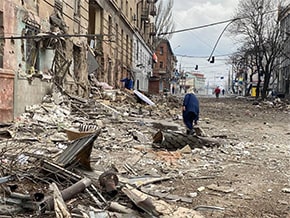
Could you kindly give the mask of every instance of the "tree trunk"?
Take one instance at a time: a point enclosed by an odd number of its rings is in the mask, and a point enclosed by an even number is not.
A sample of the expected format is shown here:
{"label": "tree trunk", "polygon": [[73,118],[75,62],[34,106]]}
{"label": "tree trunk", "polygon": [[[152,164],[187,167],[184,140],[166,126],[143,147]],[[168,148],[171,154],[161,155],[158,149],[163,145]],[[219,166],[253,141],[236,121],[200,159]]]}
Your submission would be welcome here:
{"label": "tree trunk", "polygon": [[257,100],[260,96],[260,90],[261,78],[261,74],[262,73],[258,72],[258,81],[256,89],[256,98]]}
{"label": "tree trunk", "polygon": [[197,148],[207,147],[220,146],[220,143],[215,139],[210,138],[208,137],[204,137],[193,135],[187,135],[177,132],[163,132],[160,130],[154,135],[153,139],[154,147],[159,148],[164,148],[168,150],[173,150],[182,149],[184,146],[189,145],[192,149]]}
{"label": "tree trunk", "polygon": [[250,85],[247,89],[246,96],[250,96],[250,93],[252,89],[253,79],[253,75],[255,74],[251,73],[250,76]]}
{"label": "tree trunk", "polygon": [[271,73],[269,72],[265,72],[264,77],[264,81],[262,93],[262,96],[261,96],[263,100],[267,97],[267,90],[269,86],[270,79]]}

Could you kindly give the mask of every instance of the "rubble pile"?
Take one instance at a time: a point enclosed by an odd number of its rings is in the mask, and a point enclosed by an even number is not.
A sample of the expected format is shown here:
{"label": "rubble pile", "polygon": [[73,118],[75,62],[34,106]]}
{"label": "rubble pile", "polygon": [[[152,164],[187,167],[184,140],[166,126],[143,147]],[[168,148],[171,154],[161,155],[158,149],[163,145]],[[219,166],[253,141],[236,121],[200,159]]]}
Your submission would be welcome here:
{"label": "rubble pile", "polygon": [[[1,154],[0,179],[1,188],[0,197],[0,217],[25,217],[29,216],[52,217],[202,217],[199,211],[225,211],[224,207],[218,205],[214,206],[196,204],[195,198],[206,189],[209,193],[217,191],[225,194],[235,192],[231,187],[213,184],[182,194],[172,184],[185,179],[211,179],[216,178],[223,173],[223,166],[219,166],[226,159],[250,158],[250,153],[240,148],[242,144],[238,139],[226,137],[232,134],[216,134],[209,137],[202,128],[196,129],[197,136],[186,136],[180,115],[180,107],[182,99],[175,96],[148,96],[155,104],[149,105],[137,98],[134,93],[124,90],[114,90],[110,89],[97,92],[87,99],[56,91],[50,95],[44,97],[42,104],[29,106],[23,114],[15,119],[13,123],[0,123],[0,150]],[[203,117],[204,127],[212,131],[210,119]],[[258,104],[259,107],[268,107],[267,102]],[[231,105],[223,105],[224,109],[230,110]],[[281,103],[283,107],[287,112],[287,104]],[[212,150],[213,146],[219,150]]]}
{"label": "rubble pile", "polygon": [[[57,92],[45,97],[42,104],[27,107],[25,112],[12,123],[3,123],[0,127],[0,144],[1,160],[0,173],[1,193],[0,198],[1,204],[0,215],[5,217],[15,216],[68,217],[179,217],[183,213],[192,217],[202,217],[198,212],[190,208],[182,207],[169,203],[176,200],[192,204],[192,198],[184,196],[172,196],[168,193],[152,191],[155,184],[172,179],[173,174],[169,170],[171,164],[178,164],[182,159],[180,152],[156,151],[152,150],[152,138],[157,131],[169,129],[180,130],[182,127],[171,124],[163,119],[172,120],[179,112],[179,100],[168,101],[163,99],[163,103],[152,106],[140,101],[133,95],[125,91],[115,90],[102,91],[99,96],[86,99]],[[168,103],[172,104],[169,108]]]}
{"label": "rubble pile", "polygon": [[255,105],[259,108],[268,109],[273,109],[282,111],[286,111],[286,112],[290,110],[290,103],[289,99],[283,98],[285,99],[277,98],[270,98],[263,101],[259,101],[256,99],[251,97],[251,98],[240,97],[239,95],[238,99],[240,99],[244,98],[248,101],[253,101],[253,105]]}
{"label": "rubble pile", "polygon": [[262,107],[271,108],[277,109],[281,111],[290,111],[290,102],[286,99],[285,99],[276,98],[271,101],[266,101],[262,103]]}

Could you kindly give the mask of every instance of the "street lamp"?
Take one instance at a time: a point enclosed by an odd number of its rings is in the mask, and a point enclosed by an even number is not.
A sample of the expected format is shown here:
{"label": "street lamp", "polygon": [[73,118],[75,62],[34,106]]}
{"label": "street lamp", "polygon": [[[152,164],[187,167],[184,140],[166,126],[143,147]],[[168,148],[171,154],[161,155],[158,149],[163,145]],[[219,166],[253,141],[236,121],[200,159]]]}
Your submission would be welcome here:
{"label": "street lamp", "polygon": [[210,63],[214,63],[215,59],[214,61],[214,57],[213,54],[218,44],[220,39],[224,33],[225,31],[228,27],[228,26],[237,20],[241,19],[240,18],[236,18],[232,20],[230,20],[232,21],[228,23],[224,28],[218,38],[209,57],[208,60]]}

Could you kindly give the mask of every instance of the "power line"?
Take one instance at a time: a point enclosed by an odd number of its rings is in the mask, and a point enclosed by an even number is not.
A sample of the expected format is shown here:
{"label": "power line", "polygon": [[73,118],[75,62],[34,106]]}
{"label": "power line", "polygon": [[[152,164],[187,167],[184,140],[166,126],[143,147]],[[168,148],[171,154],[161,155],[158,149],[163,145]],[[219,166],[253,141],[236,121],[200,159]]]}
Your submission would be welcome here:
{"label": "power line", "polygon": [[[252,16],[245,16],[243,17],[234,18],[226,20],[213,23],[203,25],[190,28],[183,29],[174,31],[168,32],[159,33],[158,36],[161,35],[166,35],[170,34],[183,32],[193,30],[204,28],[217,25],[225,23],[232,22],[238,20],[249,18]],[[277,9],[273,10],[271,10],[264,13],[266,14],[276,12],[279,10]],[[257,16],[259,15],[254,15]]]}
{"label": "power line", "polygon": [[[203,43],[210,48],[212,48],[212,47],[207,41],[202,39],[196,34],[192,31],[189,32],[192,34],[192,35]],[[179,21],[178,19],[178,23],[182,28],[186,28],[187,27],[183,25],[185,24],[179,22]],[[175,17],[175,21],[176,23],[176,19]]]}
{"label": "power line", "polygon": [[[198,56],[192,55],[180,54],[176,54],[174,55],[180,57],[195,58],[208,58],[208,56]],[[234,54],[235,53],[231,53],[227,54],[215,55],[215,57],[226,57]]]}
{"label": "power line", "polygon": [[[218,67],[225,66],[225,64],[214,64],[216,65],[207,66],[203,65],[199,65],[199,67],[201,70],[200,71],[204,70],[205,69],[214,68]],[[185,66],[187,65],[181,67],[184,69],[187,68],[188,69],[189,68],[193,68],[191,69],[195,68],[196,65],[190,66]]]}
{"label": "power line", "polygon": [[185,29],[178,30],[169,32],[160,33],[157,35],[166,35],[170,34],[183,32],[193,30],[199,29],[203,28],[217,25],[230,22],[234,20],[237,20],[235,19],[231,19],[223,21],[222,21],[209,24],[199,26]]}
{"label": "power line", "polygon": [[[209,24],[199,26],[185,29],[175,31],[160,33],[157,35],[165,35],[170,34],[177,33],[194,30],[203,28],[217,25],[225,23],[228,23],[224,28],[218,38],[215,44],[209,57],[208,56],[208,61],[210,61],[210,63],[214,63],[214,58],[213,54],[217,46],[219,41],[227,28],[229,25],[238,20],[249,18],[251,16],[243,16],[245,17],[240,17],[226,20]],[[274,9],[276,10],[272,10],[270,11],[264,13],[266,14],[275,12],[279,9]],[[212,59],[212,60],[209,59],[213,58]],[[256,16],[258,16],[257,14]]]}

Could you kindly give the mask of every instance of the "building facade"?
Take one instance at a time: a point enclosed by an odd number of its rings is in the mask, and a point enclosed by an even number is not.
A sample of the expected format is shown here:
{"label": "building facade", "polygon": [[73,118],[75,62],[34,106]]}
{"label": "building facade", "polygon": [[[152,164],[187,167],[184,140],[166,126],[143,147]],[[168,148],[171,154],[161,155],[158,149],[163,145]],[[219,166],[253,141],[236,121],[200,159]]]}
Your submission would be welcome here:
{"label": "building facade", "polygon": [[278,76],[277,91],[283,93],[287,94],[285,95],[290,95],[290,45],[289,41],[290,37],[290,5],[289,5],[285,8],[281,8],[279,15],[279,17],[281,32],[283,35],[283,40],[288,41],[288,43],[285,43],[284,52],[285,53],[287,57],[285,61],[285,57],[281,57],[281,61],[280,70]]}
{"label": "building facade", "polygon": [[98,60],[99,66],[95,73],[98,80],[106,82],[112,86],[118,88],[122,87],[121,79],[129,75],[134,79],[134,87],[144,91],[148,91],[148,73],[152,72],[152,67],[147,63],[152,53],[152,44],[154,35],[152,33],[152,29],[154,29],[154,16],[155,2],[147,1],[143,0],[139,1],[135,0],[91,0],[90,3],[89,34],[96,35],[100,35],[100,37],[95,37],[91,39],[92,48],[96,58]]}
{"label": "building facade", "polygon": [[89,87],[88,74],[94,73],[99,82],[105,82],[114,88],[120,88],[123,84],[119,81],[130,73],[135,81],[135,87],[143,91],[148,91],[149,78],[152,73],[152,65],[151,58],[153,53],[154,25],[154,17],[156,13],[156,1],[148,0],[49,0],[36,1],[30,0],[26,1],[10,0],[0,1],[0,122],[9,121],[24,112],[26,106],[40,103],[45,95],[51,93],[54,85],[71,94],[84,97],[89,95]]}
{"label": "building facade", "polygon": [[164,39],[161,39],[157,45],[155,51],[156,56],[158,61],[154,63],[153,70],[153,74],[150,78],[149,86],[149,90],[152,94],[156,94],[165,92],[170,91],[171,85],[171,79],[174,73],[174,70],[177,62],[176,57],[173,52],[169,41]]}
{"label": "building facade", "polygon": [[[41,102],[43,96],[51,92],[51,81],[60,86],[72,90],[74,94],[83,95],[87,94],[87,73],[86,52],[87,38],[82,36],[87,34],[88,24],[88,1],[76,1],[72,4],[69,0],[18,1],[18,0],[5,0],[0,3],[1,48],[0,69],[0,84],[8,80],[10,85],[3,89],[1,86],[1,115],[3,121],[10,120],[24,112],[26,106]],[[3,105],[3,102],[9,102],[9,105]],[[78,37],[70,37],[73,35],[78,35]],[[3,115],[7,118],[3,120]]]}

